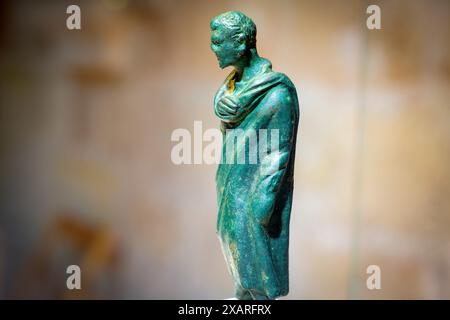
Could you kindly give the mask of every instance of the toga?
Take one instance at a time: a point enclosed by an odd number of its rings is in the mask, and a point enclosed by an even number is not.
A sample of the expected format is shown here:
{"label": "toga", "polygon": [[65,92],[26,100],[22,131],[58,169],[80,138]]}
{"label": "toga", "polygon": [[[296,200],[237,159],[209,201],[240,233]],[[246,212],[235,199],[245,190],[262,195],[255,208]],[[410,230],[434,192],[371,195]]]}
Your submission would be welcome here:
{"label": "toga", "polygon": [[[214,99],[215,114],[221,119],[221,128],[223,135],[222,158],[216,173],[216,184],[218,211],[217,224],[217,232],[227,264],[238,290],[247,290],[273,299],[287,294],[289,290],[288,257],[289,235],[289,224],[292,201],[296,138],[299,119],[298,99],[295,87],[286,75],[273,71],[270,61],[264,59],[255,75],[249,80],[235,85],[236,72],[232,71],[218,91]],[[217,103],[225,95],[231,95],[239,107],[235,115],[223,115],[218,111]],[[256,133],[258,145],[267,140],[267,153],[257,153],[257,163],[249,161],[250,144]],[[273,150],[271,146],[277,146],[271,142],[272,131],[278,142],[278,148]],[[238,163],[238,159],[242,152],[246,153],[245,164]],[[258,135],[261,129],[266,129],[267,137]],[[227,149],[227,143],[234,143],[234,148]],[[233,157],[234,163],[229,158]]]}

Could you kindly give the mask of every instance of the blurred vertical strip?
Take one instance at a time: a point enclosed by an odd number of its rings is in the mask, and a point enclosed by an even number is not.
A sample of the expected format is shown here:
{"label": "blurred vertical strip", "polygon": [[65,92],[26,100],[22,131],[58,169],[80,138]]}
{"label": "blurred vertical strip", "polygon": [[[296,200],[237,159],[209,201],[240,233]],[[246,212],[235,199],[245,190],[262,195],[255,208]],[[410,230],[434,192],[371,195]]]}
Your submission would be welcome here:
{"label": "blurred vertical strip", "polygon": [[360,255],[361,223],[363,211],[362,203],[364,174],[363,169],[365,142],[366,111],[367,105],[366,101],[367,93],[368,53],[368,29],[366,26],[366,9],[369,4],[367,0],[359,2],[362,7],[357,9],[361,12],[360,31],[360,38],[358,69],[358,83],[356,109],[355,140],[353,183],[352,211],[350,259],[349,284],[348,295],[349,299],[358,299],[360,286],[361,282],[359,281]]}
{"label": "blurred vertical strip", "polygon": [[[4,214],[3,210],[4,196],[3,188],[4,188],[3,176],[0,174],[0,300],[5,299],[6,295],[6,258],[6,243]],[[9,22],[10,5],[9,1],[3,0],[5,1],[0,1],[0,58],[7,47],[8,24]],[[4,146],[3,144],[4,138],[0,138],[0,166],[2,165],[4,157],[3,150]],[[5,106],[2,102],[2,94],[0,94],[0,121],[2,120]],[[2,81],[0,77],[0,91],[1,93]]]}

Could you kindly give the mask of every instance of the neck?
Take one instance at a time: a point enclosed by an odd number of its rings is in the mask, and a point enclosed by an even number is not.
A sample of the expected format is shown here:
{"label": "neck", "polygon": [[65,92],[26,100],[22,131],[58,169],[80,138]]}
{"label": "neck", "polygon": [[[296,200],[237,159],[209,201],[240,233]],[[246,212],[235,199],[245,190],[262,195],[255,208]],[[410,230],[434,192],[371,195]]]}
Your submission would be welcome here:
{"label": "neck", "polygon": [[238,82],[242,81],[246,81],[252,78],[259,71],[259,67],[260,63],[264,60],[258,55],[256,48],[255,48],[250,49],[248,56],[247,54],[240,63],[234,66],[238,75]]}

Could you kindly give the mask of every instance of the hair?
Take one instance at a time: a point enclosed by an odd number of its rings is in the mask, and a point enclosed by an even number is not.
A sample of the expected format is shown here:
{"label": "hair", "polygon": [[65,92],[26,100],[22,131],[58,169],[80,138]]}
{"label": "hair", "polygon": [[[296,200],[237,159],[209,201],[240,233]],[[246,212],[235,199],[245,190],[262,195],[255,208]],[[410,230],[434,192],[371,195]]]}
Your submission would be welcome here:
{"label": "hair", "polygon": [[220,26],[222,26],[233,32],[235,36],[243,35],[246,42],[250,49],[256,47],[256,34],[257,32],[255,23],[247,16],[241,12],[237,11],[231,11],[220,14],[212,19],[210,25],[212,30],[216,30]]}

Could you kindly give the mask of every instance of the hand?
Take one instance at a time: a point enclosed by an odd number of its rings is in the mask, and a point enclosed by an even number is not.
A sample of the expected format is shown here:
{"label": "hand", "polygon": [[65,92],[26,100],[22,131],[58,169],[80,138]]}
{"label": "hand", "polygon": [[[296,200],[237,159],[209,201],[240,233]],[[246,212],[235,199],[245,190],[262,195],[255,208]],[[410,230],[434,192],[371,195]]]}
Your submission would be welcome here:
{"label": "hand", "polygon": [[236,115],[239,107],[235,100],[232,96],[224,96],[218,101],[217,106],[217,112],[219,116],[224,117],[232,117]]}

